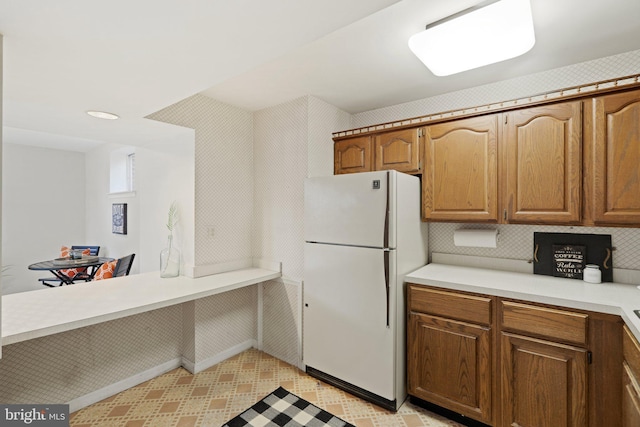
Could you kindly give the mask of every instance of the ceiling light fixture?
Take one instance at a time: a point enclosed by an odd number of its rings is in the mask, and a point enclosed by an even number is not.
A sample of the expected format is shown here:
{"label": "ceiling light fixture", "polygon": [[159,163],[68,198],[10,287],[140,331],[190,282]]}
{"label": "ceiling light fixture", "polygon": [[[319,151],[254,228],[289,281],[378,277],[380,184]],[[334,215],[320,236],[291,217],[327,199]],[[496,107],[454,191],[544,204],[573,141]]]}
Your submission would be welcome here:
{"label": "ceiling light fixture", "polygon": [[102,119],[111,120],[115,120],[119,118],[119,116],[115,114],[107,112],[99,111],[93,111],[91,110],[86,112],[90,116]]}
{"label": "ceiling light fixture", "polygon": [[489,0],[428,25],[425,30],[412,36],[409,41],[409,46],[412,51],[436,76],[445,76],[480,67],[519,56],[530,50],[535,43],[535,38],[530,0]]}

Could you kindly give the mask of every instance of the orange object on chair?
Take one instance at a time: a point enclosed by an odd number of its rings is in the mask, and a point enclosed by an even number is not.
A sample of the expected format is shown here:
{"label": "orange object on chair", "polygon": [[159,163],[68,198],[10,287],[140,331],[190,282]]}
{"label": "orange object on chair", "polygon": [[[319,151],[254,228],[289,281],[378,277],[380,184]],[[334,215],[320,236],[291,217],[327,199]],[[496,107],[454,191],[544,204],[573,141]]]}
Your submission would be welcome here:
{"label": "orange object on chair", "polygon": [[[86,267],[79,267],[81,268],[76,268],[60,270],[61,273],[65,275],[71,279],[75,278],[79,274],[86,273],[87,269]],[[71,248],[62,245],[61,250],[61,257],[66,258],[70,257]],[[87,248],[82,250],[82,255],[85,256],[90,255],[91,249]]]}

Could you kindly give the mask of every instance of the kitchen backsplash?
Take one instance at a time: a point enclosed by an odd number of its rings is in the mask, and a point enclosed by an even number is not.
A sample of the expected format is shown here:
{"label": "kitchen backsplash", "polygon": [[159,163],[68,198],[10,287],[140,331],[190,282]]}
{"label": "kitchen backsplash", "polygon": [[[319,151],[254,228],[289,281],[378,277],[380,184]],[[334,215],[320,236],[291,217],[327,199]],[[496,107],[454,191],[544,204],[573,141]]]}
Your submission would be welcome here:
{"label": "kitchen backsplash", "polygon": [[[533,232],[609,234],[612,236],[612,245],[616,249],[613,253],[613,268],[640,270],[640,228],[588,227],[550,226],[528,225],[496,225],[474,224],[440,223],[430,223],[429,228],[429,250],[430,254],[434,252],[442,253],[523,260],[530,260],[533,256]],[[453,236],[455,230],[460,228],[497,229],[499,233],[497,248],[458,247],[454,245]]]}

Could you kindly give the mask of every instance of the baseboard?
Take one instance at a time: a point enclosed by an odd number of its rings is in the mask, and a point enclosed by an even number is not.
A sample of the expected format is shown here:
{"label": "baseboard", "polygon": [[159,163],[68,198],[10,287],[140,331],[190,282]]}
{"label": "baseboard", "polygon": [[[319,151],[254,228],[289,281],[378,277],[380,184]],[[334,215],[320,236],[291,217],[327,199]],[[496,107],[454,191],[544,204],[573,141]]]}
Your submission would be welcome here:
{"label": "baseboard", "polygon": [[194,374],[202,371],[242,352],[257,346],[257,341],[252,339],[239,344],[200,362],[195,363],[183,357],[171,360],[100,389],[74,399],[68,402],[70,411],[73,412],[105,399],[130,388],[150,380],[179,367],[183,367],[190,372]]}
{"label": "baseboard", "polygon": [[120,381],[109,385],[105,387],[74,399],[68,402],[70,412],[74,412],[95,403],[149,380],[181,366],[181,358],[176,358]]}
{"label": "baseboard", "polygon": [[257,348],[257,341],[253,338],[242,343],[238,344],[211,357],[194,363],[183,358],[182,362],[186,361],[189,366],[181,365],[190,372],[194,374],[198,373],[221,362],[245,351],[252,348]]}
{"label": "baseboard", "polygon": [[188,359],[183,356],[181,359],[181,366],[192,374],[195,373],[195,362],[192,361]]}

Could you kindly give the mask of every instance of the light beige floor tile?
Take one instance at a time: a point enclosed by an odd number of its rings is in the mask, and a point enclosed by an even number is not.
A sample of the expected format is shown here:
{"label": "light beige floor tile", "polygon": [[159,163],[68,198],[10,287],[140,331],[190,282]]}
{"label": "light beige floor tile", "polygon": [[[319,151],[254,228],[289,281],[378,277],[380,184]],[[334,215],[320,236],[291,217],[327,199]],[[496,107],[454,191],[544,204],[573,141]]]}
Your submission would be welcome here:
{"label": "light beige floor tile", "polygon": [[73,413],[70,420],[70,427],[219,427],[280,386],[347,421],[359,427],[448,427],[461,425],[407,402],[396,413],[388,411],[333,387],[309,376],[295,367],[257,350],[251,349],[195,375],[182,368],[175,369],[160,376],[95,404]]}

